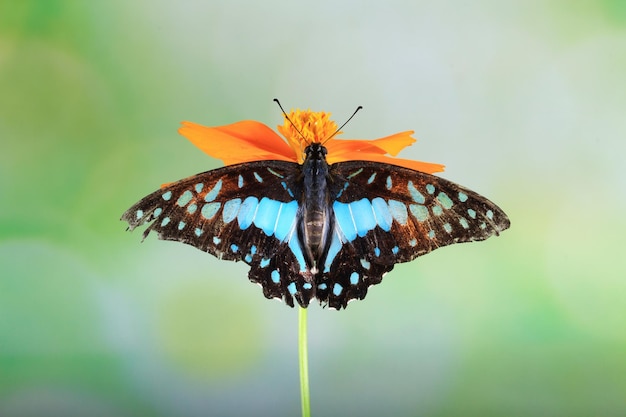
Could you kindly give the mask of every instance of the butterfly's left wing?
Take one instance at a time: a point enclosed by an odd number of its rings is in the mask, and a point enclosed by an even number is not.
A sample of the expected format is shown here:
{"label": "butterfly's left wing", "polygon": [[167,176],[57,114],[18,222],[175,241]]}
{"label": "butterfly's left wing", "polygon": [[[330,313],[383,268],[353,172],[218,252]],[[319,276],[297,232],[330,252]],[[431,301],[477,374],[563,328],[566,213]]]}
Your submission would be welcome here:
{"label": "butterfly's left wing", "polygon": [[122,219],[128,222],[130,230],[145,224],[144,237],[154,230],[160,239],[180,241],[212,254],[221,259],[242,261],[250,265],[249,279],[261,285],[266,298],[283,298],[288,305],[294,306],[294,298],[305,307],[314,296],[313,277],[306,267],[296,230],[300,196],[302,192],[299,180],[301,169],[298,164],[282,161],[260,161],[223,167],[193,176],[165,186],[142,199],[123,214]]}
{"label": "butterfly's left wing", "polygon": [[398,166],[374,162],[351,161],[333,164],[330,168],[331,193],[333,197],[334,229],[329,250],[318,278],[317,298],[334,308],[345,308],[350,299],[364,299],[369,286],[381,282],[383,275],[392,269],[395,263],[408,262],[439,247],[457,243],[483,240],[508,228],[510,224],[508,217],[499,207],[484,197],[468,189],[442,178]]}

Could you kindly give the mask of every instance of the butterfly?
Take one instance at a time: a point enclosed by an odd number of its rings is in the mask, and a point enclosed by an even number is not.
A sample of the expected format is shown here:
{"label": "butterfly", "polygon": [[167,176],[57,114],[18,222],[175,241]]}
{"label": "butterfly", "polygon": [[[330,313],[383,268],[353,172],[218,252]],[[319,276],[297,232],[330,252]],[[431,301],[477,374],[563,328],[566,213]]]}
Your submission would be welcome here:
{"label": "butterfly", "polygon": [[[397,263],[408,262],[437,248],[456,243],[484,240],[510,227],[509,218],[497,205],[477,193],[443,178],[403,166],[374,160],[379,159],[354,149],[355,160],[331,161],[328,133],[336,128],[336,124],[324,120],[325,113],[292,111],[290,115],[285,114],[287,127],[296,130],[304,140],[293,140],[297,135],[286,135],[297,146],[304,147],[300,161],[273,159],[241,162],[205,172],[166,185],[137,202],[121,216],[131,230],[146,224],[144,238],[153,230],[162,239],[186,243],[221,259],[244,262],[250,266],[248,279],[261,285],[265,297],[282,299],[292,308],[296,302],[306,308],[313,298],[330,308],[343,309],[351,300],[364,299],[370,286],[380,283],[384,275]],[[360,160],[358,156],[366,156],[369,160]]]}

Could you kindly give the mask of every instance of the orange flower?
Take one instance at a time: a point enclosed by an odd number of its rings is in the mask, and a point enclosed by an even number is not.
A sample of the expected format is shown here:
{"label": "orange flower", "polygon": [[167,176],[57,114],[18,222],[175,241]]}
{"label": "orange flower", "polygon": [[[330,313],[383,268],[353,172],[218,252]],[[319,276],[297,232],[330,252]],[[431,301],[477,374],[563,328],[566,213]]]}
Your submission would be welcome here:
{"label": "orange flower", "polygon": [[281,160],[295,162],[302,164],[304,160],[304,150],[310,143],[321,143],[328,149],[327,162],[331,164],[344,161],[355,160],[373,161],[402,166],[427,173],[443,172],[443,165],[439,164],[395,158],[386,155],[395,156],[405,147],[417,141],[412,137],[413,131],[402,132],[376,140],[348,140],[336,139],[333,135],[337,130],[337,124],[330,119],[330,112],[313,112],[309,110],[292,110],[285,118],[285,124],[276,128],[286,138],[286,142],[266,125],[255,121],[243,121],[220,127],[207,127],[190,122],[183,122],[179,132],[205,153],[215,158],[220,159],[227,165],[262,160]]}

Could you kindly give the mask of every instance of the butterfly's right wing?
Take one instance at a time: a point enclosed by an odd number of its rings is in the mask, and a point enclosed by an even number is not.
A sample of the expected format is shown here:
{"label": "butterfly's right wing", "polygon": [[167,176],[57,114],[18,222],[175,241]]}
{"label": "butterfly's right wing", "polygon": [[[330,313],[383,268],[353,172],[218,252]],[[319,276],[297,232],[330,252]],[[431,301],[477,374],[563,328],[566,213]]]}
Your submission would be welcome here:
{"label": "butterfly's right wing", "polygon": [[335,308],[345,307],[350,299],[364,299],[368,287],[381,282],[383,274],[393,269],[394,263],[407,262],[440,247],[456,243],[483,240],[508,228],[510,224],[508,217],[497,205],[475,192],[445,179],[406,168],[382,163],[361,161],[350,161],[333,164],[330,170],[332,181],[334,228],[327,257],[323,263],[322,275],[319,279],[317,298]]}

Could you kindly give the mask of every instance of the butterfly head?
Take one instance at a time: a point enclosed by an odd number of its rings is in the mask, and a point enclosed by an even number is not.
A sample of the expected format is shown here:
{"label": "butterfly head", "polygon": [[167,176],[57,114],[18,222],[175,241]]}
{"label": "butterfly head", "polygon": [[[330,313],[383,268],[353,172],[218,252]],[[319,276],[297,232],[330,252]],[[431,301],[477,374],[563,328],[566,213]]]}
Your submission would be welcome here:
{"label": "butterfly head", "polygon": [[305,148],[304,153],[307,160],[325,160],[328,152],[326,148],[320,143],[312,143]]}
{"label": "butterfly head", "polygon": [[[285,120],[284,124],[278,126],[278,130],[287,140],[290,146],[298,156],[299,163],[302,163],[307,156],[316,156],[311,153],[321,156],[326,156],[326,149],[321,145],[334,136],[341,133],[337,131],[338,126],[334,121],[330,119],[331,114],[327,112],[316,112],[309,110],[302,110],[296,109],[284,115]],[[323,155],[318,153],[323,152]]]}

